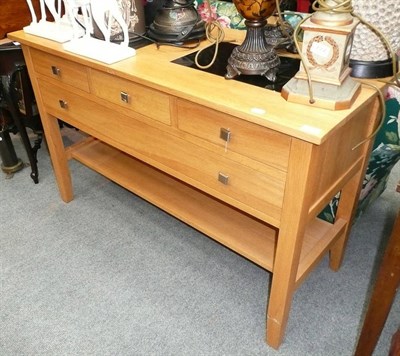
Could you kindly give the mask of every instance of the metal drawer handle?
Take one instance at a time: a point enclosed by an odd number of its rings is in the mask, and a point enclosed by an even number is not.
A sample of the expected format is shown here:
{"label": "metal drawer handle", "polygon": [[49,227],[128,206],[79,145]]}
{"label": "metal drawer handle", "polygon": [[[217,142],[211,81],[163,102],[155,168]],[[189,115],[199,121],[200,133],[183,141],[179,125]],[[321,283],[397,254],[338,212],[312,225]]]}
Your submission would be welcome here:
{"label": "metal drawer handle", "polygon": [[120,94],[121,101],[126,102],[124,103],[129,103],[130,98],[128,93],[126,92],[121,91]]}
{"label": "metal drawer handle", "polygon": [[221,172],[219,172],[218,177],[218,181],[225,185],[229,184],[228,183],[229,177],[228,175]]}
{"label": "metal drawer handle", "polygon": [[60,107],[64,109],[67,109],[68,108],[68,104],[65,100],[61,100],[60,98],[59,103]]}
{"label": "metal drawer handle", "polygon": [[225,141],[228,142],[230,141],[231,137],[231,132],[229,128],[221,128],[220,131],[220,138]]}
{"label": "metal drawer handle", "polygon": [[60,76],[61,74],[61,70],[57,67],[55,66],[51,66],[52,73],[57,76]]}

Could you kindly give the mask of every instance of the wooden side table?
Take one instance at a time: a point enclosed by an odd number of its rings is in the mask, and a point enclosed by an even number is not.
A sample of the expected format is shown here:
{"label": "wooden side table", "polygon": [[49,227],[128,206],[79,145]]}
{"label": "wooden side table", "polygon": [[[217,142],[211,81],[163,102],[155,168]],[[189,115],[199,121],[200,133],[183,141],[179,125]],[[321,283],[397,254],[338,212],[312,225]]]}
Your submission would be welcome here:
{"label": "wooden side table", "polygon": [[392,233],[385,251],[372,294],[363,326],[357,345],[355,356],[361,356],[372,355],[373,352],[383,328],[395,296],[397,288],[400,286],[400,211],[399,211],[394,225]]}

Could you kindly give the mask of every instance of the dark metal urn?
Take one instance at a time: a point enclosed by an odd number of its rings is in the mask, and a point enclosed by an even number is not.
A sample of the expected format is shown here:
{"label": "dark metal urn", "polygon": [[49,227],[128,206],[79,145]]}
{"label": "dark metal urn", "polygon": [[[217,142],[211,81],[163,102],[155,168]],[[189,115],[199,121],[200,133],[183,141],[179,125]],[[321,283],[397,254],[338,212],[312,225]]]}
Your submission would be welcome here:
{"label": "dark metal urn", "polygon": [[153,22],[149,27],[148,36],[159,42],[165,42],[169,43],[182,44],[187,41],[198,40],[205,37],[205,23],[201,20],[200,16],[194,6],[194,0],[167,0],[162,8],[158,9]]}

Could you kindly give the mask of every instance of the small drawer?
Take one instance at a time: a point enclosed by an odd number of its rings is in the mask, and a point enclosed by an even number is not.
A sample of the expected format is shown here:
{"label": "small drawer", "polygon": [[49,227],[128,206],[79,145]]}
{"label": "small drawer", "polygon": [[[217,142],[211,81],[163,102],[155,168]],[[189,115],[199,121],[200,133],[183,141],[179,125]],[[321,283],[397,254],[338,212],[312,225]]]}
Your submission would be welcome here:
{"label": "small drawer", "polygon": [[171,124],[170,109],[170,105],[169,96],[161,92],[124,79],[95,70],[91,70],[91,76],[92,92],[99,97],[108,101],[135,112],[166,124]]}
{"label": "small drawer", "polygon": [[72,62],[56,56],[51,55],[35,49],[31,49],[31,52],[35,70],[36,72],[57,80],[63,83],[80,89],[87,92],[90,92],[89,86],[87,70],[85,66]]}
{"label": "small drawer", "polygon": [[196,104],[182,99],[178,99],[178,125],[179,129],[225,148],[228,151],[232,151],[255,160],[285,171],[287,170],[290,147],[290,137],[269,129],[243,120],[237,119],[231,116]]}
{"label": "small drawer", "polygon": [[[91,115],[91,111],[97,104],[93,102],[80,97],[80,96],[73,94],[74,90],[63,85],[62,84],[54,83],[46,79],[39,78],[38,81],[42,100],[47,112],[56,117],[73,125],[76,123],[69,120],[78,120],[83,116],[89,117],[96,115]],[[91,107],[87,106],[87,102]]]}

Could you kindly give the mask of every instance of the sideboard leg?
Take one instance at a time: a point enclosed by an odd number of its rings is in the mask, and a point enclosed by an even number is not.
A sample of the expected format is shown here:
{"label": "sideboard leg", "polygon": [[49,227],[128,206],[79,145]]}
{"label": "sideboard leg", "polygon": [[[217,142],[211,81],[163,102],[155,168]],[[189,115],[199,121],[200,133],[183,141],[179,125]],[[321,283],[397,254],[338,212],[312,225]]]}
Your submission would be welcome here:
{"label": "sideboard leg", "polygon": [[[296,279],[305,228],[305,219],[294,218],[291,223],[282,228],[278,237],[278,243],[275,256],[270,296],[268,303],[267,316],[267,343],[274,348],[278,349],[284,338],[286,327],[288,320],[292,301],[296,288]],[[295,215],[294,217],[302,215]]]}
{"label": "sideboard leg", "polygon": [[[364,177],[373,143],[373,137],[370,137],[370,139],[356,149],[359,150],[359,156],[362,160],[361,166],[357,173],[350,179],[342,189],[338,208],[336,218],[340,218],[345,220],[348,222],[343,234],[330,249],[330,268],[336,271],[340,268],[344,257],[344,253],[350,231],[353,221],[354,214],[356,210],[359,196],[361,191],[363,177]],[[376,98],[373,103],[369,111],[371,120],[368,120],[368,125],[364,126],[365,132],[364,137],[369,137],[378,125],[380,105],[378,98]]]}
{"label": "sideboard leg", "polygon": [[46,139],[51,158],[56,179],[62,200],[65,202],[70,202],[73,198],[73,191],[70,171],[68,166],[68,162],[59,126],[58,119],[46,113],[45,117],[41,116]]}
{"label": "sideboard leg", "polygon": [[344,219],[347,223],[343,233],[339,238],[332,246],[330,250],[330,268],[335,271],[339,270],[343,260],[345,249],[351,228],[354,214],[356,209],[360,190],[361,190],[360,183],[361,177],[364,173],[364,169],[362,168],[356,173],[342,189],[338,208],[336,218]]}
{"label": "sideboard leg", "polygon": [[337,213],[335,218],[342,218],[347,221],[347,223],[343,233],[339,238],[332,246],[330,250],[330,268],[335,271],[339,270],[342,263],[344,257],[344,253],[348,238],[358,195],[358,188],[359,184],[360,174],[356,174],[346,185],[342,190],[341,194]]}
{"label": "sideboard leg", "polygon": [[286,285],[279,283],[281,285],[274,285],[268,304],[267,316],[266,335],[266,340],[268,345],[276,349],[278,349],[283,341],[284,337],[294,291],[294,283],[286,283]]}
{"label": "sideboard leg", "polygon": [[282,211],[282,215],[274,260],[273,273],[270,296],[268,303],[267,318],[267,343],[271,346],[277,349],[283,341],[292,301],[293,296],[297,285],[297,275],[301,252],[308,218],[308,214],[311,194],[317,174],[314,173],[316,169],[315,165],[317,160],[313,159],[314,153],[313,146],[298,140],[293,140],[292,147],[289,159],[289,166]]}
{"label": "sideboard leg", "polygon": [[73,198],[73,193],[71,175],[68,165],[68,161],[60,130],[59,123],[57,118],[47,113],[45,109],[45,105],[40,94],[39,84],[36,76],[30,48],[27,46],[22,46],[23,53],[35,94],[35,98],[37,102],[40,116],[42,123],[44,134],[50,154],[54,172],[62,200],[65,202],[70,202]]}

